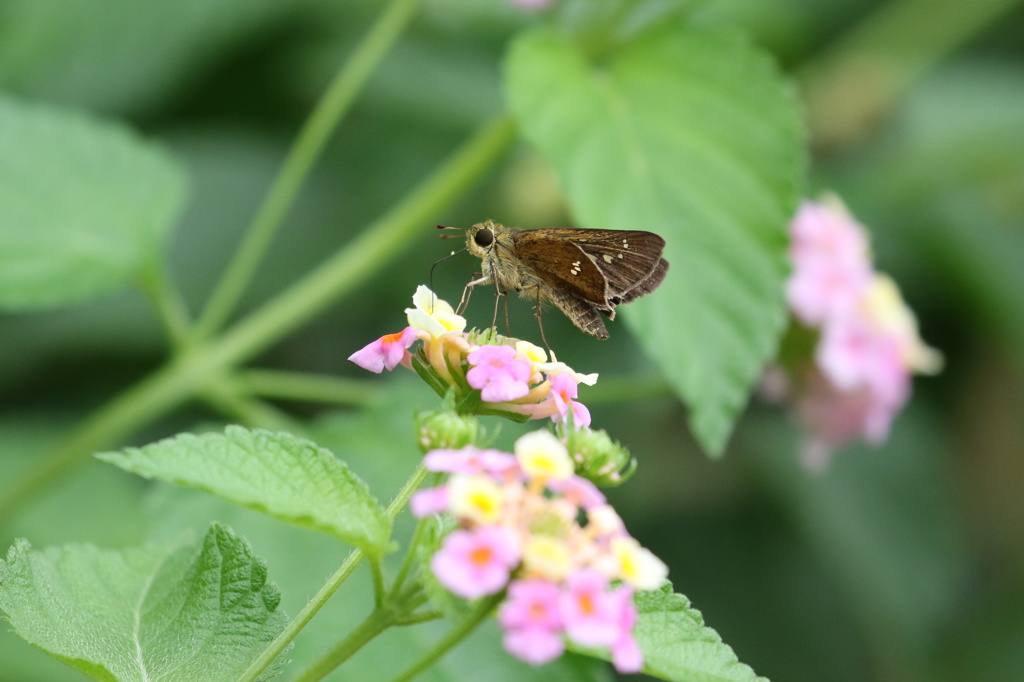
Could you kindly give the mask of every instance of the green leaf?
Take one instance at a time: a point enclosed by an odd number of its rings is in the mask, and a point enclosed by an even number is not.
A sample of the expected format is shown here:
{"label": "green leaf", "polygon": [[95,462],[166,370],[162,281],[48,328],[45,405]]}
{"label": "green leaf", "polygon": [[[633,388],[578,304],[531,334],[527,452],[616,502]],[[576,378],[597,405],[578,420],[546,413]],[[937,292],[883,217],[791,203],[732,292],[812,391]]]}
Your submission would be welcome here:
{"label": "green leaf", "polygon": [[[19,636],[95,679],[119,681],[165,679],[234,680],[284,627],[287,617],[276,609],[281,598],[275,586],[266,582],[266,565],[253,555],[247,542],[222,526],[213,523],[202,543],[174,550],[152,545],[115,551],[78,544],[32,552],[29,543],[21,539],[9,551],[6,561],[0,561],[0,606]],[[280,661],[260,679],[273,677],[284,661]]]}
{"label": "green leaf", "polygon": [[[766,679],[757,676],[750,667],[739,662],[733,650],[723,642],[716,631],[704,625],[703,618],[685,596],[673,593],[671,584],[666,583],[660,590],[636,593],[635,599],[638,615],[634,635],[643,653],[645,664],[644,673],[675,682],[711,681],[720,682],[747,682]],[[569,640],[568,645],[572,650],[609,660],[608,651],[580,647]]]}
{"label": "green leaf", "polygon": [[185,196],[186,177],[178,164],[166,152],[122,126],[77,113],[22,102],[0,95],[0,238],[0,308],[25,309],[55,306],[93,297],[121,287],[157,256],[168,232],[176,222]]}
{"label": "green leaf", "polygon": [[589,229],[649,229],[666,238],[665,256],[672,266],[660,290],[629,306],[626,319],[690,410],[691,427],[704,446],[715,455],[721,452],[736,417],[767,360],[773,355],[786,320],[782,287],[787,273],[787,222],[796,207],[804,169],[803,131],[795,98],[767,56],[731,34],[670,25],[592,57],[578,44],[551,29],[536,29],[515,40],[506,61],[508,96],[525,135],[555,167],[578,222]]}
{"label": "green leaf", "polygon": [[739,662],[730,646],[724,643],[716,631],[704,625],[702,614],[692,607],[686,596],[673,593],[671,585],[666,583],[659,591],[639,592],[635,599],[639,615],[634,634],[644,654],[646,673],[663,679],[680,681],[703,680],[741,681],[761,680],[750,667]]}
{"label": "green leaf", "polygon": [[140,475],[208,491],[228,501],[304,527],[327,532],[374,555],[388,551],[391,522],[366,485],[329,451],[289,433],[247,429],[229,425],[223,434],[184,434],[143,447],[98,454],[98,458]]}

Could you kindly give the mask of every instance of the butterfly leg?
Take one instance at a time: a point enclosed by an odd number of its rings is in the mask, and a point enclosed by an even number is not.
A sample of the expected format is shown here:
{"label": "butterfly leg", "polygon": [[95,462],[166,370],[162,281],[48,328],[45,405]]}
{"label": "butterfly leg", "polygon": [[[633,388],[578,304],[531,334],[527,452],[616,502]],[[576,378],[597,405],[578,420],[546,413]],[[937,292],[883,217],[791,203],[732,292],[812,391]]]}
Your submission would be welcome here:
{"label": "butterfly leg", "polygon": [[541,338],[544,345],[553,361],[554,358],[554,354],[548,342],[547,342],[543,327],[541,314],[542,310],[541,299],[539,291],[538,292],[535,310],[535,316],[537,319]]}
{"label": "butterfly leg", "polygon": [[[473,289],[476,285],[480,284],[489,283],[490,279],[489,277],[481,277],[470,282],[465,286],[459,303],[455,311],[457,315],[462,315],[468,305]],[[482,275],[480,273],[474,273],[474,277]]]}
{"label": "butterfly leg", "polygon": [[509,328],[507,298],[506,293],[497,281],[498,280],[494,280],[495,290],[495,307],[491,325],[496,331],[496,326],[499,306],[501,301],[504,299],[505,303],[506,335],[510,333]]}

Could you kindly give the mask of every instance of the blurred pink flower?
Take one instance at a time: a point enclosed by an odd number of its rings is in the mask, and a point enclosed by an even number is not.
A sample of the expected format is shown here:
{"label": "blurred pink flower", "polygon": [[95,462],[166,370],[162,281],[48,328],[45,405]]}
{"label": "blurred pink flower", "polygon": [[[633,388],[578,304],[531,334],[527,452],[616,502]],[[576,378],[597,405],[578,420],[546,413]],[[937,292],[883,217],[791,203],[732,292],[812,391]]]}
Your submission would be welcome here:
{"label": "blurred pink flower", "polygon": [[792,241],[790,251],[793,272],[786,286],[787,300],[795,316],[806,324],[815,325],[845,314],[852,310],[870,282],[872,272],[865,231],[853,219],[838,200],[833,199],[820,203],[804,201],[791,225]]}
{"label": "blurred pink flower", "polygon": [[582,646],[606,646],[617,669],[626,673],[641,670],[644,657],[632,635],[637,613],[632,600],[634,591],[661,588],[667,576],[667,566],[627,534],[624,524],[593,483],[572,474],[566,446],[546,429],[521,436],[513,446],[520,466],[507,467],[501,452],[471,449],[430,451],[425,459],[428,470],[452,471],[443,486],[418,492],[412,499],[417,517],[444,511],[453,516],[460,526],[447,537],[430,563],[437,579],[457,596],[474,598],[508,589],[498,617],[504,632],[503,644],[509,653],[535,666],[552,660],[564,653],[566,636]]}
{"label": "blurred pink flower", "polygon": [[470,475],[482,473],[500,473],[513,472],[518,469],[518,463],[515,457],[510,454],[491,449],[480,450],[474,446],[468,446],[458,450],[436,449],[431,451],[424,457],[424,466],[431,471],[445,473],[457,473]]}
{"label": "blurred pink flower", "polygon": [[570,576],[566,582],[566,590],[561,596],[559,606],[568,636],[578,643],[585,646],[612,646],[620,637],[621,606],[621,595],[607,590],[608,580],[605,576],[595,570],[581,570]]}
{"label": "blurred pink flower", "polygon": [[857,438],[880,444],[887,438],[892,421],[910,396],[912,372],[935,373],[941,365],[941,355],[921,342],[914,317],[891,279],[874,271],[870,258],[866,233],[837,198],[830,197],[819,203],[804,201],[793,221],[791,255],[793,271],[787,285],[787,297],[793,316],[817,335],[817,344],[812,356],[799,359],[782,368],[771,368],[766,372],[762,392],[771,399],[791,401],[808,434],[803,450],[803,460],[808,470],[823,470],[834,450]]}
{"label": "blurred pink flower", "polygon": [[562,638],[562,621],[558,611],[559,591],[558,586],[546,580],[534,578],[514,581],[509,585],[508,598],[501,608],[498,619],[505,632],[503,642],[506,649],[515,656],[533,665],[546,663],[559,657],[564,651],[564,642]]}
{"label": "blurred pink flower", "polygon": [[449,500],[447,488],[443,486],[421,489],[414,493],[410,499],[410,511],[415,518],[421,518],[445,511],[449,505]]}
{"label": "blurred pink flower", "polygon": [[472,599],[499,592],[506,586],[512,569],[519,563],[520,557],[519,547],[515,537],[509,530],[499,526],[477,526],[471,530],[456,530],[446,537],[440,550],[435,553],[431,562],[431,567],[438,580],[456,595],[468,599]]}

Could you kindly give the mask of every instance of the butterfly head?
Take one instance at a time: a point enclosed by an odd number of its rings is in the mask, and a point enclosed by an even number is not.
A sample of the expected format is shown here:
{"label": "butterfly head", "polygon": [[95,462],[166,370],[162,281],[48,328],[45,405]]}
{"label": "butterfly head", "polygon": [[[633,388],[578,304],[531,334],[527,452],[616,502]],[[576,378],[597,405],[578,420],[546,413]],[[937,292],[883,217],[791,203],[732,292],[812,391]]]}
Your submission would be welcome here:
{"label": "butterfly head", "polygon": [[476,224],[467,230],[467,247],[470,253],[479,258],[484,258],[490,251],[494,244],[505,231],[505,227],[499,223],[490,220]]}

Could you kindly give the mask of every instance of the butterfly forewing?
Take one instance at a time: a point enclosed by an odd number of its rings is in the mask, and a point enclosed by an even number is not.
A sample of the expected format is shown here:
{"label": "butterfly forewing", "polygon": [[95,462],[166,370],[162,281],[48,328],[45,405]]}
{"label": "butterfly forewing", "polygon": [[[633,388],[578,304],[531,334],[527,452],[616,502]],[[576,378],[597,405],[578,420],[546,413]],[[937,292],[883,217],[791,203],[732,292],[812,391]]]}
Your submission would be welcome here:
{"label": "butterfly forewing", "polygon": [[556,291],[564,291],[572,297],[579,298],[599,307],[606,305],[607,295],[606,279],[599,267],[590,259],[580,245],[557,233],[576,233],[580,230],[560,229],[525,230],[514,233],[517,257]]}
{"label": "butterfly forewing", "polygon": [[667,269],[667,263],[661,256],[665,241],[657,234],[641,231],[596,230],[575,230],[579,235],[573,240],[595,261],[607,280],[610,297],[626,302],[651,291],[659,284]]}

